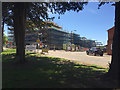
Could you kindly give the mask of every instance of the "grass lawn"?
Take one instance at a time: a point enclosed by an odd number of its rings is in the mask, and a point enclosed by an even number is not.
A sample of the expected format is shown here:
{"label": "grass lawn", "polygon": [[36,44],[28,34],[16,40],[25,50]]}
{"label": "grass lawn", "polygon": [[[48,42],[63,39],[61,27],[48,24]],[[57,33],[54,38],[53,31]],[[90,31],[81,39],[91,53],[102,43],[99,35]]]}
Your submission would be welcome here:
{"label": "grass lawn", "polygon": [[[27,62],[23,64],[19,64],[14,62],[15,60],[15,49],[10,49],[8,50],[4,50],[4,52],[2,52],[2,68],[3,72],[2,73],[3,80],[2,82],[3,88],[68,88],[66,87],[73,88],[92,88],[109,87],[110,85],[110,84],[101,80],[99,80],[99,76],[107,72],[108,70],[109,69],[99,67],[97,66],[90,66],[79,64],[74,63],[68,60],[58,58],[50,57],[46,57],[39,54],[37,54],[30,52],[26,52],[26,58]],[[105,84],[102,83],[104,82]]]}

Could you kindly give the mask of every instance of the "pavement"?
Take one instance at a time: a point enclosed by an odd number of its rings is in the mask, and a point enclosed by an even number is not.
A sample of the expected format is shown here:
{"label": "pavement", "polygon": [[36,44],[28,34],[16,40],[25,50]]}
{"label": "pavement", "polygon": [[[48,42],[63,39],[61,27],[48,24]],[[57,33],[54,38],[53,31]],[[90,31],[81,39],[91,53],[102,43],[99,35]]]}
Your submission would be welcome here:
{"label": "pavement", "polygon": [[[49,49],[48,54],[45,54],[46,56],[55,57],[67,59],[72,61],[75,62],[82,64],[93,65],[97,65],[101,66],[105,68],[109,67],[109,64],[107,63],[111,63],[111,55],[107,55],[105,54],[102,56],[91,56],[86,54],[86,52],[75,52],[60,50],[54,50],[56,51],[52,50],[50,50]],[[41,49],[38,49],[34,51],[37,53],[41,53],[42,52]],[[7,49],[9,48],[5,48],[3,49]]]}
{"label": "pavement", "polygon": [[73,52],[61,50],[52,51],[54,50],[49,50],[49,53],[45,55],[48,56],[62,58],[70,60],[74,62],[77,62],[81,64],[93,65],[97,65],[101,66],[105,68],[106,68],[110,65],[108,63],[112,62],[111,61],[111,56],[109,55],[98,56],[94,56],[86,55],[86,52]]}

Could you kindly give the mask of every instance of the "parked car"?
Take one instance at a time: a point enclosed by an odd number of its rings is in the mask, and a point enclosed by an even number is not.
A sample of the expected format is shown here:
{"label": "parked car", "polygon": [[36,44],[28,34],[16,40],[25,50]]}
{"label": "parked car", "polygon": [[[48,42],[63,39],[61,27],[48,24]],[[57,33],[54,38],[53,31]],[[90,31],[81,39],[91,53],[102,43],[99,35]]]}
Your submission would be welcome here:
{"label": "parked car", "polygon": [[94,47],[90,48],[90,49],[86,51],[87,55],[94,55],[94,56],[98,55],[103,56],[103,50],[99,48],[95,47]]}

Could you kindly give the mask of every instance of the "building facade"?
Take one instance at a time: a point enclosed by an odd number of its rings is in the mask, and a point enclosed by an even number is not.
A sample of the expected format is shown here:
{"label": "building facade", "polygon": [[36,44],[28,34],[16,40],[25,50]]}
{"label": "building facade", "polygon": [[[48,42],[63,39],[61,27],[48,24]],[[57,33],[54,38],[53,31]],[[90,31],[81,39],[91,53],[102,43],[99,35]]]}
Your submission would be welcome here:
{"label": "building facade", "polygon": [[38,44],[38,45],[40,44],[36,42],[36,40],[40,40],[40,43],[44,44],[42,45],[47,45],[49,49],[55,49],[59,50],[63,49],[63,44],[68,42],[69,40],[69,33],[61,29],[63,28],[54,23],[49,21],[45,22],[47,23],[51,23],[53,25],[49,26],[47,24],[39,30],[35,29],[37,30],[32,31],[28,31],[26,34],[25,41],[27,46],[29,43],[29,45],[32,44]]}
{"label": "building facade", "polygon": [[87,48],[96,47],[96,43],[95,40],[90,40],[85,37],[81,37],[80,42],[80,46],[83,47]]}
{"label": "building facade", "polygon": [[51,26],[53,27],[48,27],[46,31],[47,31],[46,44],[48,45],[49,49],[55,49],[59,50],[63,49],[63,44],[69,42],[69,36],[68,35],[69,33],[60,29],[61,28],[57,27]]}
{"label": "building facade", "polygon": [[115,27],[110,28],[108,31],[107,29],[108,35],[107,48],[107,54],[110,55],[112,54],[112,45],[114,32]]}
{"label": "building facade", "polygon": [[25,38],[25,45],[27,45],[38,44],[36,42],[39,38],[39,34],[38,36],[39,32],[36,30],[32,31],[26,31]]}
{"label": "building facade", "polygon": [[76,45],[80,45],[80,35],[75,33],[69,33],[69,39],[71,43],[72,44]]}
{"label": "building facade", "polygon": [[8,37],[7,35],[8,42],[11,42],[13,46],[14,44],[15,46],[15,42],[14,33],[14,29],[12,28],[8,28],[9,32],[8,30]]}
{"label": "building facade", "polygon": [[[38,46],[39,49],[41,45],[42,42],[43,45],[47,45],[49,49],[51,49],[62,50],[63,48],[63,44],[72,44],[70,45],[74,44],[76,48],[77,47],[81,47],[90,48],[96,46],[95,41],[93,40],[88,40],[88,39],[84,37],[80,37],[80,35],[75,33],[70,32],[72,33],[70,33],[66,31],[62,30],[62,27],[50,21],[46,21],[45,23],[47,23],[42,27],[40,29],[36,28],[33,30],[26,30],[25,33],[26,33],[25,36],[25,45],[33,45],[33,44]],[[13,33],[14,35],[14,30],[11,30],[10,32],[9,39],[14,42],[15,41],[14,37]],[[51,24],[50,26],[47,24]]]}

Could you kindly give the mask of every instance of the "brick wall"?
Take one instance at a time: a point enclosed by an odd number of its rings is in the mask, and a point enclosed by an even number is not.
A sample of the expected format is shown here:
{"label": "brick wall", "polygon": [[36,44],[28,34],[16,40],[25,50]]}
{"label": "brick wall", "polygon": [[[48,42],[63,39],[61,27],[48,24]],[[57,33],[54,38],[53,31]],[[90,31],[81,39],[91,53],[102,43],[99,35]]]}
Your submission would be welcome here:
{"label": "brick wall", "polygon": [[108,31],[107,29],[108,33],[108,37],[107,46],[107,51],[108,55],[111,55],[112,53],[112,47],[113,37],[114,31],[114,27],[110,28]]}

